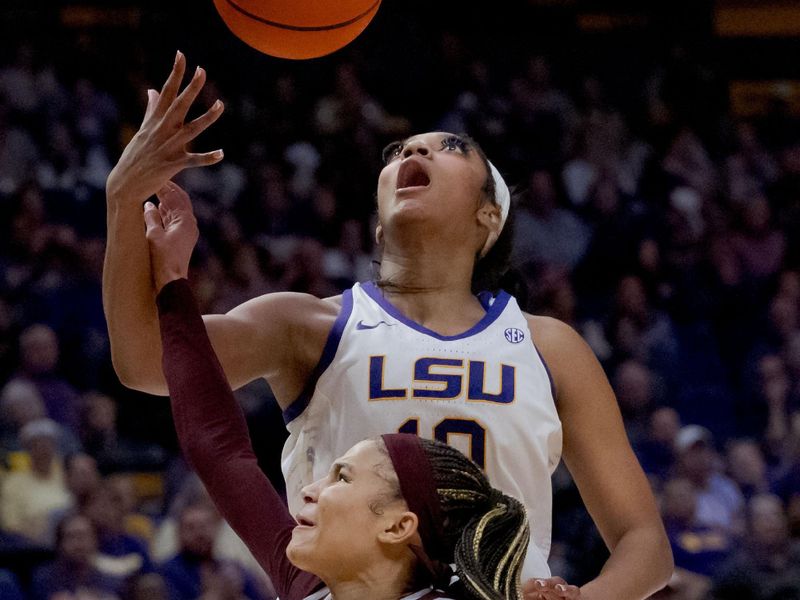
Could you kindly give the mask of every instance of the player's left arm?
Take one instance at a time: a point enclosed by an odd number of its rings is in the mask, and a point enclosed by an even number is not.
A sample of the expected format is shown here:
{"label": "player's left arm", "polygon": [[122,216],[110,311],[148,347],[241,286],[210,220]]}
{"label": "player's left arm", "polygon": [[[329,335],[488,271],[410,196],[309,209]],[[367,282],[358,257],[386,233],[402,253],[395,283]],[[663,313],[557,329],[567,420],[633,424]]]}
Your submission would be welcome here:
{"label": "player's left arm", "polygon": [[649,483],[630,446],[615,396],[601,366],[588,345],[571,327],[557,320],[545,317],[526,316],[532,335],[553,376],[556,393],[556,404],[563,428],[563,458],[597,527],[612,554],[598,577],[580,588],[580,598],[643,599],[665,586],[673,572],[673,560],[668,540]]}

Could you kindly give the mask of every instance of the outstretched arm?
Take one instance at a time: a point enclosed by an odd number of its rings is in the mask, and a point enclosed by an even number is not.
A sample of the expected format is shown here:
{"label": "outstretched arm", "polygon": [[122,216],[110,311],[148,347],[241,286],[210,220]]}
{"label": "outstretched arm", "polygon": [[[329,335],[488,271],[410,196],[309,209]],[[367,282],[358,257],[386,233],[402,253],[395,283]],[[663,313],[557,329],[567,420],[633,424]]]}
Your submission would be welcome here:
{"label": "outstretched arm", "polygon": [[[192,208],[187,194],[169,179],[185,168],[214,164],[223,158],[221,151],[198,154],[188,152],[186,145],[214,122],[222,113],[222,104],[217,102],[205,114],[187,123],[186,116],[205,80],[205,72],[200,68],[183,91],[178,92],[187,61],[179,52],[173,69],[161,92],[149,91],[147,109],[142,126],[126,148],[107,181],[108,235],[103,277],[103,299],[115,369],[123,384],[148,393],[164,395],[168,392],[161,365],[161,346],[155,302],[154,273],[142,224],[142,204],[155,193],[160,198],[157,213],[167,220],[184,215],[193,221]],[[337,303],[302,294],[278,293],[254,298],[224,315],[205,316],[208,334],[230,384],[239,387],[259,377],[267,379],[280,405],[284,408],[298,396],[319,357],[338,310]]]}
{"label": "outstretched arm", "polygon": [[222,160],[222,150],[197,155],[187,151],[186,145],[219,118],[223,110],[222,102],[217,101],[205,114],[186,124],[186,115],[205,82],[205,72],[198,67],[191,81],[181,93],[180,87],[186,68],[186,58],[179,51],[171,72],[161,91],[149,90],[146,112],[141,127],[127,146],[107,181],[107,244],[103,275],[103,301],[111,345],[112,359],[120,380],[126,385],[149,393],[165,394],[166,388],[161,370],[161,348],[148,249],[142,224],[142,204],[153,195],[168,193],[167,184],[173,176],[188,167],[212,165]]}
{"label": "outstretched arm", "polygon": [[284,554],[296,524],[283,502],[259,467],[250,440],[246,422],[208,338],[202,318],[186,279],[189,259],[197,237],[196,225],[191,211],[161,211],[148,201],[145,205],[145,218],[156,286],[160,290],[157,299],[160,333],[163,349],[163,370],[169,390],[177,435],[186,459],[204,483],[220,512],[242,539],[271,578],[282,598],[303,598],[321,584],[319,579],[294,567]]}
{"label": "outstretched arm", "polygon": [[[574,330],[557,320],[541,317],[529,317],[529,324],[537,343],[553,375],[557,396],[557,406],[563,429],[563,454],[565,462],[577,485],[586,506],[612,554],[599,576],[580,589],[580,598],[623,600],[638,600],[646,598],[667,584],[673,569],[672,554],[650,486],[629,444],[615,396],[600,365],[589,347]],[[560,593],[545,597],[578,597]]]}

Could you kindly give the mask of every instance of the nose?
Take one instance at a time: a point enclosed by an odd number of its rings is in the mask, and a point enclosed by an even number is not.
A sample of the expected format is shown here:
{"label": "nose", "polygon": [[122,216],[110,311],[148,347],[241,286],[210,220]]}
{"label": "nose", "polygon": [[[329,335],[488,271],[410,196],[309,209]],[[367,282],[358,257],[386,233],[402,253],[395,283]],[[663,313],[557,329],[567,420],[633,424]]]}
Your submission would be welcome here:
{"label": "nose", "polygon": [[422,156],[428,156],[431,154],[431,150],[425,141],[421,139],[415,139],[405,144],[402,154],[404,158],[408,158],[414,154],[418,154]]}
{"label": "nose", "polygon": [[323,479],[320,479],[316,481],[305,486],[301,489],[301,493],[304,503],[316,503],[319,496],[319,490]]}

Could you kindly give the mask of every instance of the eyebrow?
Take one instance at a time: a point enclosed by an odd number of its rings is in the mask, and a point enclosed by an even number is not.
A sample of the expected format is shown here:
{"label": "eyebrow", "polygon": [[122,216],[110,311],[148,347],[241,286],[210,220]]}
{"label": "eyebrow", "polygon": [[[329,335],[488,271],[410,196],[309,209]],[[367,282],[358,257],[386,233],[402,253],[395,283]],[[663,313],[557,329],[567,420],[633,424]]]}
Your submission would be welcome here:
{"label": "eyebrow", "polygon": [[353,468],[351,464],[346,462],[338,461],[332,465],[333,472],[337,473],[343,469],[347,469],[352,472]]}

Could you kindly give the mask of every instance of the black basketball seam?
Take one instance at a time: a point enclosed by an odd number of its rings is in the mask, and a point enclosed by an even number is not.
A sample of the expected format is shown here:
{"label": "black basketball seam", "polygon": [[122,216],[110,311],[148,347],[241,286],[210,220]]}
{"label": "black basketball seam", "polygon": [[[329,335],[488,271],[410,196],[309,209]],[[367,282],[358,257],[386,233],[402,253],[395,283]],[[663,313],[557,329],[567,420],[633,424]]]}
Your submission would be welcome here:
{"label": "black basketball seam", "polygon": [[272,21],[251,13],[234,2],[234,0],[226,0],[227,4],[236,11],[248,17],[267,25],[283,29],[295,31],[326,31],[345,27],[356,22],[371,12],[380,4],[381,0],[376,0],[367,10],[356,16],[346,21],[330,25],[312,26],[298,26]]}

